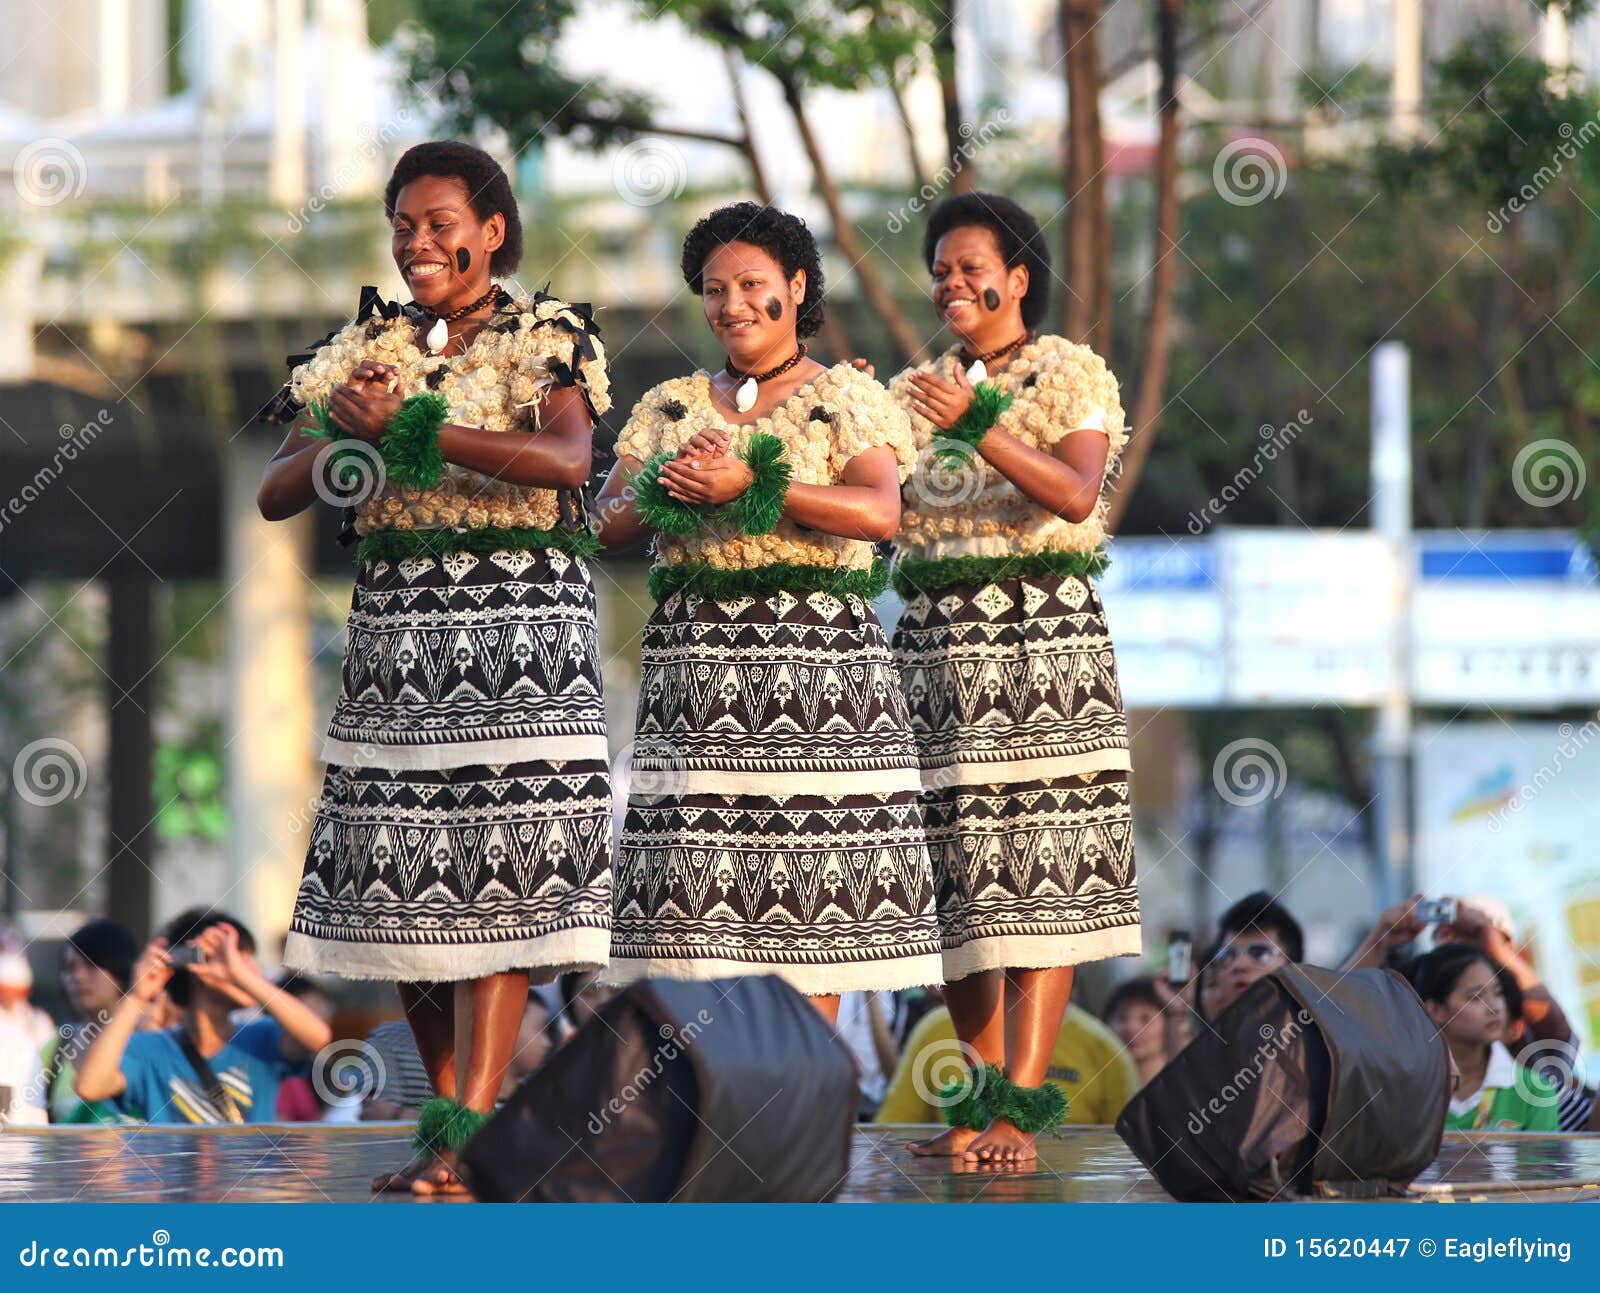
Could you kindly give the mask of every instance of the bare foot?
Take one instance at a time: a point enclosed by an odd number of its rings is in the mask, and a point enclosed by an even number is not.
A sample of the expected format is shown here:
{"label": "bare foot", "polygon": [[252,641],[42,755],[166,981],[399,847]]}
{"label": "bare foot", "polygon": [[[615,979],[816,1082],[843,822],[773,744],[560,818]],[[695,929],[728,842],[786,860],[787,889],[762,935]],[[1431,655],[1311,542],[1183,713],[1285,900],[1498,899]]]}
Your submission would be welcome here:
{"label": "bare foot", "polygon": [[410,1162],[396,1172],[382,1173],[372,1179],[371,1188],[374,1192],[397,1191],[409,1191],[413,1182],[435,1162],[434,1154],[419,1150]]}
{"label": "bare foot", "polygon": [[434,1196],[462,1195],[469,1193],[458,1175],[456,1169],[458,1159],[454,1151],[444,1150],[437,1155],[429,1166],[412,1180],[410,1188],[413,1194],[419,1196]]}
{"label": "bare foot", "polygon": [[1034,1136],[1020,1131],[1007,1119],[997,1119],[966,1148],[964,1158],[969,1162],[994,1163],[1018,1163],[1032,1161],[1037,1157]]}
{"label": "bare foot", "polygon": [[965,1127],[953,1127],[937,1136],[926,1140],[910,1142],[907,1147],[910,1153],[917,1156],[960,1157],[965,1153],[969,1144],[981,1134],[973,1129]]}

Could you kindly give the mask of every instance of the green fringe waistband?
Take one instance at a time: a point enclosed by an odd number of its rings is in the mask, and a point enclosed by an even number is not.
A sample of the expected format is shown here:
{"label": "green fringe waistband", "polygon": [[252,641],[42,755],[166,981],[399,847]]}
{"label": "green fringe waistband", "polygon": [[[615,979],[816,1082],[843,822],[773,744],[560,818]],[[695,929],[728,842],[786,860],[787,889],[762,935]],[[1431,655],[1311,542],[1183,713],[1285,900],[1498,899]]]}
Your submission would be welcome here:
{"label": "green fringe waistband", "polygon": [[599,549],[598,538],[588,530],[580,530],[491,527],[475,527],[462,530],[448,529],[380,529],[361,537],[357,546],[357,562],[384,560],[392,562],[422,556],[437,556],[458,552],[470,552],[484,555],[501,550],[552,548],[575,555],[593,557]]}
{"label": "green fringe waistband", "polygon": [[886,564],[877,558],[869,568],[845,568],[779,563],[744,569],[723,569],[696,562],[653,567],[649,574],[649,590],[658,604],[680,590],[718,601],[748,597],[763,598],[779,592],[823,592],[839,598],[855,596],[871,599],[883,592],[889,579]]}
{"label": "green fringe waistband", "polygon": [[1047,551],[994,557],[968,556],[935,559],[903,558],[896,562],[893,573],[893,587],[904,598],[909,599],[920,592],[929,592],[957,585],[979,585],[1011,579],[1050,575],[1082,577],[1100,575],[1110,563],[1104,547],[1084,552]]}

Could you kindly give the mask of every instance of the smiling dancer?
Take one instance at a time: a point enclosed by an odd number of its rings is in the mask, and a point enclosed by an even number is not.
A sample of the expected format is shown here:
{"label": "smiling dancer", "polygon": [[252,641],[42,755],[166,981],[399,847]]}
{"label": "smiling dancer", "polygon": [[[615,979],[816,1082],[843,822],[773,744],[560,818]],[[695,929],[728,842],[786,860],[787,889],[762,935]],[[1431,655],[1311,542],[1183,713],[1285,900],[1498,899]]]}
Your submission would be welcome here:
{"label": "smiling dancer", "polygon": [[815,241],[797,216],[743,202],[716,211],[698,223],[685,240],[681,269],[727,359],[721,370],[669,380],[645,393],[617,441],[618,464],[600,497],[603,543],[620,547],[654,529],[657,561],[649,582],[659,605],[644,629],[633,779],[619,856],[610,978],[623,983],[649,974],[693,979],[766,972],[781,975],[832,1020],[840,992],[936,983],[941,964],[930,869],[918,807],[917,757],[889,650],[870,600],[886,582],[872,543],[893,536],[900,518],[900,487],[914,459],[908,418],[878,383],[844,363],[828,368],[807,357],[803,340],[821,327],[824,283]]}
{"label": "smiling dancer", "polygon": [[1047,312],[1049,259],[1036,221],[1008,198],[978,192],[947,199],[932,211],[923,244],[934,306],[957,343],[935,360],[897,375],[889,387],[910,413],[919,451],[897,542],[895,584],[908,602],[893,639],[921,756],[924,811],[938,888],[947,1000],[959,1036],[976,1062],[964,1088],[947,1094],[948,1132],[912,1147],[914,1153],[1013,1163],[1035,1157],[1035,1135],[1064,1116],[1065,1098],[1044,1077],[1079,963],[1141,951],[1130,810],[1128,738],[1113,649],[1092,577],[1104,564],[1106,481],[1126,440],[1116,380],[1090,348],[1034,331]]}
{"label": "smiling dancer", "polygon": [[587,310],[544,295],[514,296],[493,280],[517,267],[522,237],[515,200],[502,169],[484,152],[457,142],[428,142],[403,155],[385,191],[394,260],[415,300],[402,308],[365,292],[359,317],[302,357],[266,417],[294,424],[265,475],[258,503],[269,520],[304,511],[323,489],[324,454],[378,477],[355,511],[358,563],[339,698],[322,752],[328,767],[283,960],[295,970],[395,981],[438,1098],[422,1109],[412,1163],[374,1180],[374,1188],[457,1193],[456,1153],[491,1111],[518,1034],[530,982],[603,965],[608,953],[611,903],[609,782],[593,589],[584,556],[595,545],[576,499],[590,472],[593,419],[610,405],[603,352]]}

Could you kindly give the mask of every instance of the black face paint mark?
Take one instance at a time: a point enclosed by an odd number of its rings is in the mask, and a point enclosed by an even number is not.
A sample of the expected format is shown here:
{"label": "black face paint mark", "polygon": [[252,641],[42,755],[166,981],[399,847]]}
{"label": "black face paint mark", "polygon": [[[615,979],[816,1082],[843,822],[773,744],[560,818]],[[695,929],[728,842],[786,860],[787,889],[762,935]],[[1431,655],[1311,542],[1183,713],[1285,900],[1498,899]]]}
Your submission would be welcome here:
{"label": "black face paint mark", "polygon": [[457,250],[455,259],[458,271],[463,274],[467,271],[471,263],[471,254],[467,248],[462,247]]}
{"label": "black face paint mark", "polygon": [[765,310],[769,318],[774,321],[781,319],[783,312],[783,304],[779,298],[772,296],[765,303]]}
{"label": "black face paint mark", "polygon": [[994,288],[990,287],[984,290],[982,299],[985,306],[991,312],[995,311],[1000,307],[1001,299],[999,294]]}

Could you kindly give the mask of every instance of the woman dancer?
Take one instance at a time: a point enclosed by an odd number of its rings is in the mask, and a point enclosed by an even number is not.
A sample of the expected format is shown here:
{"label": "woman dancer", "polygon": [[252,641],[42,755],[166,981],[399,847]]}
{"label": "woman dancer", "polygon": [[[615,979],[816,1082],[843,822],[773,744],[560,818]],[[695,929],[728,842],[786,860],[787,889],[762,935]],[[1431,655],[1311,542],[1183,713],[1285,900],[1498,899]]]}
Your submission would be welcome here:
{"label": "woman dancer", "polygon": [[603,543],[619,547],[654,529],[657,561],[649,583],[659,604],[644,630],[632,787],[620,846],[610,979],[623,983],[648,974],[692,978],[778,973],[834,1019],[844,990],[896,988],[939,980],[939,952],[929,864],[917,807],[918,773],[904,701],[871,600],[887,576],[871,545],[896,532],[900,485],[913,460],[908,419],[878,383],[844,363],[828,368],[807,357],[803,340],[821,327],[824,282],[815,242],[797,216],[745,202],[717,210],[697,224],[683,244],[682,271],[727,359],[721,371],[672,379],[645,393],[617,441],[618,463],[600,497]]}
{"label": "woman dancer", "polygon": [[957,343],[937,358],[896,376],[889,389],[910,413],[919,452],[897,540],[895,584],[907,602],[893,639],[921,758],[924,811],[936,878],[949,1008],[975,1068],[963,1089],[947,1093],[947,1133],[912,1146],[914,1153],[1013,1163],[1035,1157],[1035,1133],[1061,1121],[1065,1097],[1043,1079],[1079,962],[1141,951],[1130,815],[1128,738],[1113,649],[1092,577],[1104,564],[1105,481],[1126,440],[1117,382],[1089,348],[1035,330],[1047,311],[1049,258],[1036,222],[1013,201],[978,192],[947,199],[932,211],[923,244],[935,308]]}
{"label": "woman dancer", "polygon": [[258,504],[268,520],[292,516],[328,490],[319,476],[330,437],[335,477],[354,467],[377,479],[353,511],[358,563],[339,698],[322,752],[328,768],[283,959],[295,970],[395,981],[438,1098],[421,1110],[413,1162],[374,1181],[374,1188],[458,1193],[455,1154],[491,1111],[518,1033],[530,983],[606,962],[611,906],[609,783],[593,590],[585,556],[594,544],[576,500],[591,468],[592,419],[610,405],[602,349],[587,309],[544,295],[514,296],[493,280],[516,268],[522,247],[519,217],[507,177],[487,154],[455,141],[416,145],[402,157],[385,190],[395,263],[415,300],[402,308],[365,291],[359,317],[302,357],[266,417],[294,423],[265,475]]}

